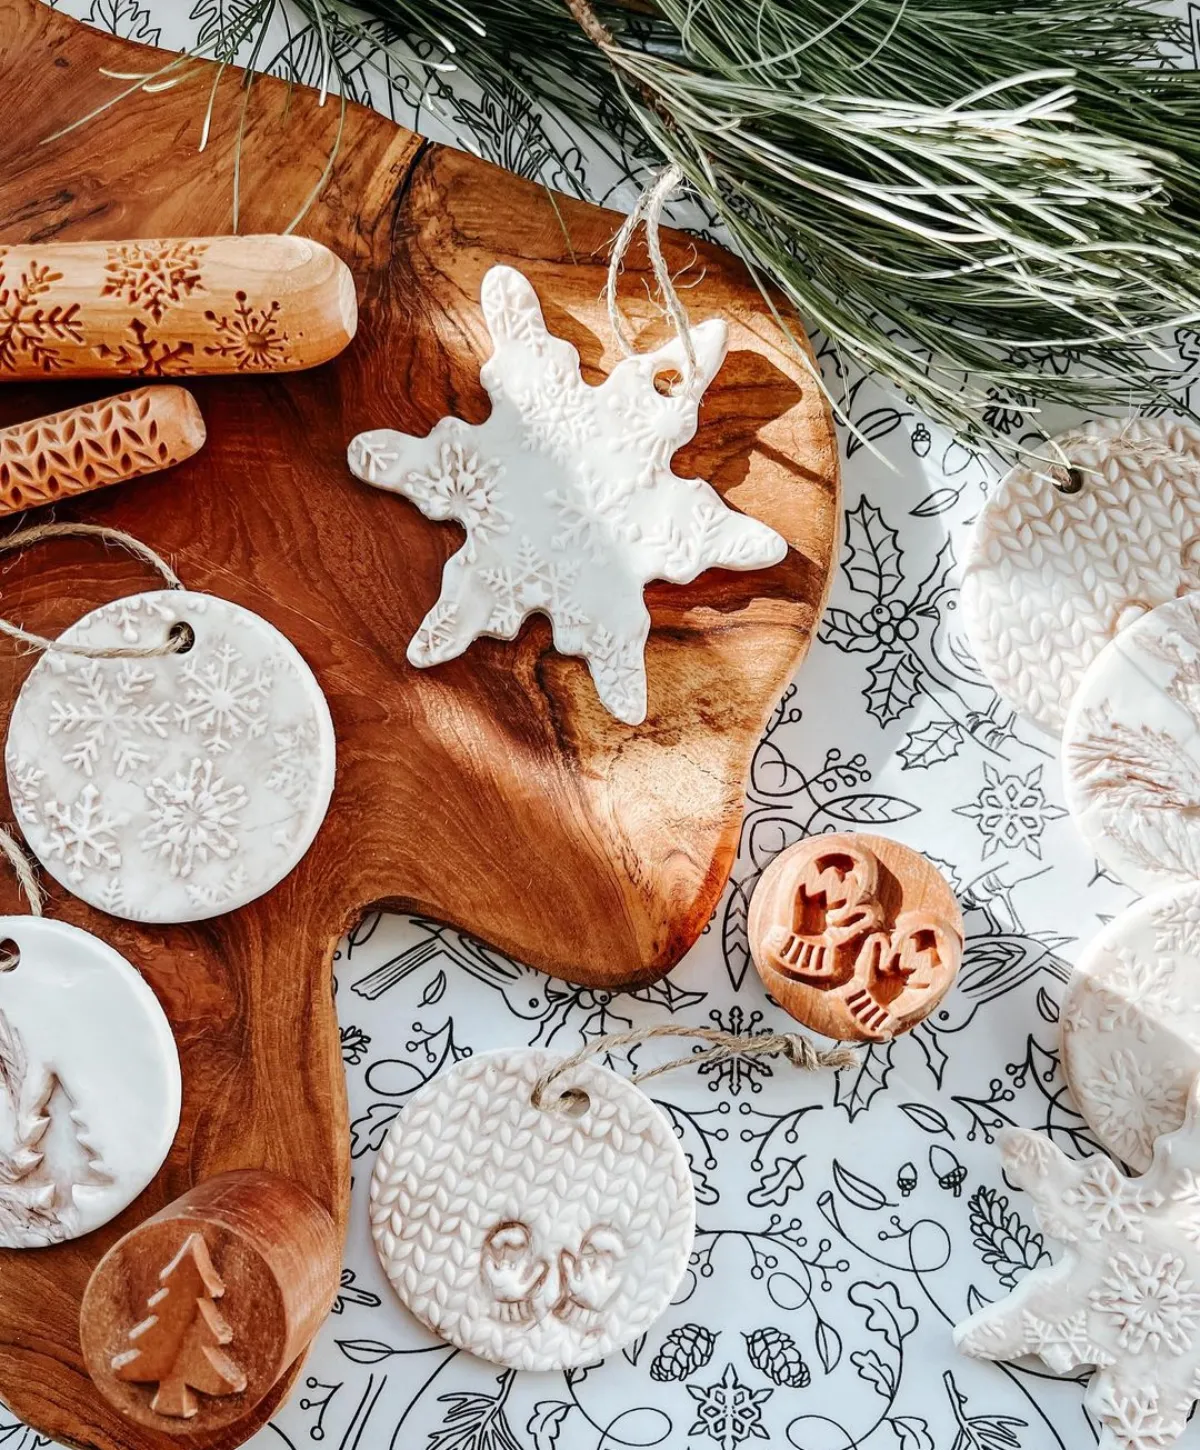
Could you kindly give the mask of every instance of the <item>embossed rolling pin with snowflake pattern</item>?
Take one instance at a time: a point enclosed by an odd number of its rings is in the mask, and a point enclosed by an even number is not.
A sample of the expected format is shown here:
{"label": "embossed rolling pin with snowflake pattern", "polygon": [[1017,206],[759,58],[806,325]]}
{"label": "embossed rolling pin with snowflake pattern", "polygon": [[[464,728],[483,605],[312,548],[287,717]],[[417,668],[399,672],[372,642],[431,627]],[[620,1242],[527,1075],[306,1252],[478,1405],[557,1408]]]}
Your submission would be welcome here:
{"label": "embossed rolling pin with snowflake pattern", "polygon": [[330,249],[303,237],[263,235],[0,246],[0,381],[115,375],[146,377],[292,371],[314,366],[336,356],[353,339],[357,324],[357,303],[351,271]]}

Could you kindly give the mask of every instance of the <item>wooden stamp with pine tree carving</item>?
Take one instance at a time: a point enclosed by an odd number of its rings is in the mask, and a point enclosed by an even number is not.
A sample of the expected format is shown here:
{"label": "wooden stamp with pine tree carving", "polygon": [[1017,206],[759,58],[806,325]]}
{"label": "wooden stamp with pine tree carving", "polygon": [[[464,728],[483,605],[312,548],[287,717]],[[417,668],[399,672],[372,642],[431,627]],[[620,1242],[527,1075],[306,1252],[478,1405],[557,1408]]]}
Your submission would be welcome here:
{"label": "wooden stamp with pine tree carving", "polygon": [[225,1294],[225,1284],[215,1270],[202,1234],[189,1233],[182,1247],[160,1275],[162,1287],[147,1301],[148,1316],[128,1332],[130,1347],[113,1357],[112,1369],[121,1381],[157,1386],[151,1407],[158,1414],[189,1419],[199,1411],[195,1392],[213,1396],[240,1394],[246,1387],[246,1374],[225,1350],[233,1338],[233,1331],[214,1303]]}

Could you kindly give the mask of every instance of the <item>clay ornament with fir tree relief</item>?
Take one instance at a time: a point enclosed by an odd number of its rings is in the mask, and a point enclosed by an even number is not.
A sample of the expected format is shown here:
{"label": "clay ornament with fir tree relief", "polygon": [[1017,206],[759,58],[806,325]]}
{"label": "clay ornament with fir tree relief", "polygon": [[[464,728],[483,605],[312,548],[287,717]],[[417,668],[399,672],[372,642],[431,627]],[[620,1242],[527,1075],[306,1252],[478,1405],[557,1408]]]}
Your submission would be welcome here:
{"label": "clay ornament with fir tree relief", "polygon": [[480,635],[512,640],[528,615],[538,611],[549,618],[557,651],[585,658],[601,702],[618,720],[638,725],[648,713],[644,649],[651,623],[642,592],[652,579],[687,584],[708,568],[751,570],[779,563],[788,551],[785,541],[765,523],[732,511],[708,483],[675,475],[671,456],[696,433],[700,400],[725,358],[728,332],[723,321],[710,318],[689,330],[694,366],[682,336],[649,353],[624,357],[598,387],[583,382],[576,347],[548,331],[535,292],[525,276],[509,266],[495,266],[485,275],[480,295],[494,351],[479,371],[493,410],[479,426],[444,417],[424,439],[385,429],[361,433],[350,443],[349,468],[367,483],[405,495],[433,520],[454,520],[466,531],[465,543],[444,565],[441,594],[408,646],[409,662],[424,668],[456,658]]}
{"label": "clay ornament with fir tree relief", "polygon": [[1150,1167],[1142,1177],[1126,1177],[1103,1155],[1072,1161],[1042,1134],[1023,1129],[1007,1130],[1001,1140],[1007,1180],[1031,1193],[1042,1229],[1066,1247],[1058,1262],[1031,1271],[1006,1298],[989,1305],[954,1329],[958,1349],[977,1358],[1011,1361],[1034,1354],[1055,1374],[1067,1375],[1087,1366],[1096,1368],[1083,1402],[1105,1427],[1098,1450],[1164,1450],[1181,1434],[1200,1391],[1200,1079],[1190,1090],[1183,1126],[1156,1142]]}
{"label": "clay ornament with fir tree relief", "polygon": [[36,1248],[78,1237],[113,1219],[148,1185],[166,1157],[178,1125],[181,1100],[180,1068],[171,1028],[155,996],[134,968],[105,942],[71,925],[34,916],[0,917],[0,939],[16,945],[16,964],[0,973],[0,1247]]}
{"label": "clay ornament with fir tree relief", "polygon": [[1063,764],[1066,801],[1075,822],[1100,861],[1118,878],[1140,893],[1155,892],[1171,884],[1200,880],[1200,593],[1166,602],[1129,625],[1096,656],[1084,675],[1070,705],[1063,734]]}

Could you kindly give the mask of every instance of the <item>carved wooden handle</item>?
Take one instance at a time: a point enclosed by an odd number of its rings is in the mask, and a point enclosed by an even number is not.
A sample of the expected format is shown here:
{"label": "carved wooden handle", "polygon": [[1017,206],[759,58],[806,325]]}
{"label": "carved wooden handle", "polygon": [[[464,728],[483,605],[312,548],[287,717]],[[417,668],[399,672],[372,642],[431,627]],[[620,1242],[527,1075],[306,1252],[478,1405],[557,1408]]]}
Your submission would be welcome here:
{"label": "carved wooden handle", "polygon": [[330,1214],[297,1184],[262,1169],[227,1173],[202,1183],[120,1239],[96,1266],[83,1300],[79,1331],[88,1372],[104,1396],[133,1422],[175,1435],[212,1431],[248,1415],[308,1346],[334,1301],[340,1278],[340,1241]]}
{"label": "carved wooden handle", "polygon": [[350,269],[328,248],[303,237],[265,235],[0,246],[0,380],[121,374],[146,376],[291,371],[317,365],[339,353],[355,335],[358,308]]}
{"label": "carved wooden handle", "polygon": [[202,447],[207,436],[203,419],[194,398],[181,386],[145,387],[0,430],[0,515],[14,513],[164,469],[190,457]]}

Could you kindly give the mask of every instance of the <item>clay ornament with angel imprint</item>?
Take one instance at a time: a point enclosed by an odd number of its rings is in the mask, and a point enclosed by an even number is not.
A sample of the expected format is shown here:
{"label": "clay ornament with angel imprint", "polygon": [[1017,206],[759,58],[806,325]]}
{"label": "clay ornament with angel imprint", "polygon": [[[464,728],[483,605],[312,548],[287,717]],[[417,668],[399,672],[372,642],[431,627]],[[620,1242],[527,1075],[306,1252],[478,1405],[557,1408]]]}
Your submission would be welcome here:
{"label": "clay ornament with angel imprint", "polygon": [[953,984],[962,958],[963,918],[948,883],[926,859],[898,843],[871,835],[826,835],[803,840],[781,854],[765,871],[751,900],[749,934],[752,956],[766,987],[784,1009],[812,1029],[836,1038],[885,1041],[915,1025],[933,1010]]}

